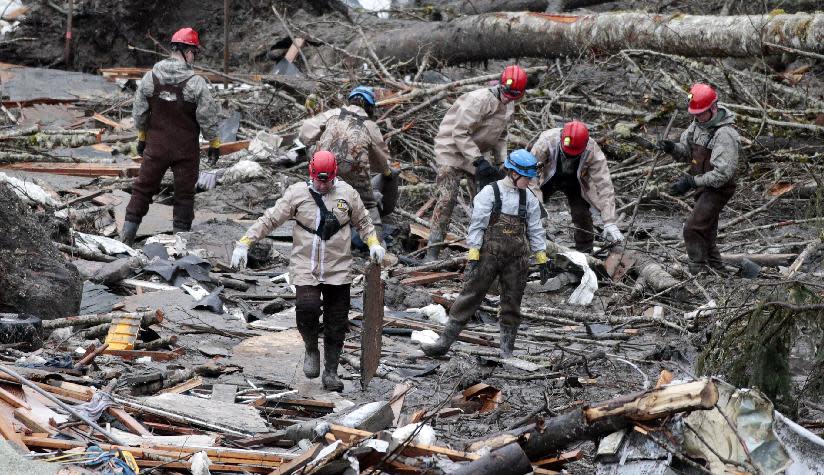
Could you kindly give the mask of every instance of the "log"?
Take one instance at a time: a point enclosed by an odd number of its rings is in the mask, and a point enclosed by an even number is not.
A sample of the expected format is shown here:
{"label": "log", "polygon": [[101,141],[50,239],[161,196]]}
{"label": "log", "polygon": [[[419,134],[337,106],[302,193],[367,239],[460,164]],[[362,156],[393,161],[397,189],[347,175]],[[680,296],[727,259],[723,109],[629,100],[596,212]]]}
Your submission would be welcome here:
{"label": "log", "polygon": [[[771,53],[765,42],[812,52],[824,52],[824,14],[738,15],[734,16],[662,15],[622,12],[575,16],[524,12],[483,14],[462,17],[450,22],[430,23],[374,34],[368,40],[380,58],[392,58],[396,61],[422,61],[425,54],[442,63],[456,63],[520,57],[552,57],[577,56],[586,51],[602,54],[612,54],[628,48],[644,49],[691,57],[750,57]],[[352,51],[366,50],[364,39],[356,39],[346,48]]]}
{"label": "log", "polygon": [[491,452],[476,460],[464,465],[459,469],[453,472],[453,475],[520,475],[529,473],[533,471],[532,467],[529,460],[521,447],[516,443],[512,443]]}
{"label": "log", "polygon": [[743,259],[746,258],[759,265],[772,267],[787,266],[799,255],[794,253],[780,254],[750,254],[742,253],[740,254],[721,254],[721,257],[724,263],[735,265],[740,265]]}
{"label": "log", "polygon": [[[118,318],[123,316],[136,315],[135,313],[123,312],[111,312],[113,313],[102,314],[82,315],[50,320],[43,322],[43,330],[50,330],[64,327],[75,326],[92,326],[111,322],[114,318]],[[161,310],[151,310],[139,313],[142,319],[141,326],[148,326],[162,322],[165,316]]]}
{"label": "log", "polygon": [[636,421],[648,421],[687,411],[712,409],[718,400],[718,391],[712,380],[706,378],[697,381],[658,388],[580,407],[559,416],[471,442],[464,448],[468,452],[473,452],[485,446],[495,449],[517,440],[530,460],[538,460],[575,442],[597,438],[630,426]]}

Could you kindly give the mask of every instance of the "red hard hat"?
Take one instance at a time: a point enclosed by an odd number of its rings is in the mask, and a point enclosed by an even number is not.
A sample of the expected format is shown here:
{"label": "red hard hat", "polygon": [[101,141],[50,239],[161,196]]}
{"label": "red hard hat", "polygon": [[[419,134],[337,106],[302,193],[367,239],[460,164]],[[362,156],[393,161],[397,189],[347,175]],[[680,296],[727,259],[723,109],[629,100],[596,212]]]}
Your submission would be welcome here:
{"label": "red hard hat", "polygon": [[718,99],[716,91],[709,85],[701,83],[696,83],[690,89],[688,111],[691,114],[699,114],[711,108],[715,104]]}
{"label": "red hard hat", "polygon": [[337,161],[334,154],[329,151],[322,150],[315,153],[309,163],[309,174],[311,179],[319,179],[323,181],[329,181],[335,179],[338,169]]}
{"label": "red hard hat", "polygon": [[523,96],[527,83],[527,74],[524,69],[517,65],[510,65],[505,68],[501,76],[500,83],[503,94],[512,99],[518,99]]}
{"label": "red hard hat", "polygon": [[180,43],[197,47],[199,48],[200,46],[198,33],[192,28],[185,27],[180,29],[173,34],[171,42],[174,43]]}
{"label": "red hard hat", "polygon": [[569,156],[577,156],[584,152],[587,147],[589,136],[589,132],[587,127],[584,123],[577,120],[574,120],[565,124],[561,134],[561,147],[564,153]]}

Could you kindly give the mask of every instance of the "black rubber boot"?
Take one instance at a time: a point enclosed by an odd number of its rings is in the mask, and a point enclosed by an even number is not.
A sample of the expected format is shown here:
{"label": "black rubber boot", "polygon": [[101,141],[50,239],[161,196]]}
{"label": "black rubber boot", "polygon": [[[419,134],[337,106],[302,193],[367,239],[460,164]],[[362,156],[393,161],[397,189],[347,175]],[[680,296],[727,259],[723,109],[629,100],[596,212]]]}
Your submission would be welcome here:
{"label": "black rubber boot", "polygon": [[306,377],[310,379],[317,378],[320,374],[320,355],[318,345],[318,336],[319,330],[317,325],[307,328],[310,325],[301,325],[299,331],[304,342],[305,349],[305,353],[303,365],[303,371]]}
{"label": "black rubber boot", "polygon": [[426,355],[433,357],[441,356],[445,355],[453,343],[456,341],[459,334],[465,325],[450,319],[446,324],[444,332],[441,334],[436,342],[432,344],[422,344],[421,348]]}
{"label": "black rubber boot", "polygon": [[500,352],[501,358],[505,359],[512,358],[518,329],[518,325],[508,325],[501,322],[500,325]]}
{"label": "black rubber boot", "polygon": [[324,369],[322,377],[322,385],[324,389],[328,391],[341,392],[344,388],[344,384],[339,378],[337,372],[343,343],[331,342],[326,339],[324,341]]}
{"label": "black rubber boot", "polygon": [[439,259],[440,252],[442,248],[443,236],[440,236],[435,233],[431,233],[428,243],[429,247],[424,258],[424,262],[433,262]]}
{"label": "black rubber boot", "polygon": [[122,242],[128,246],[133,246],[140,223],[137,223],[129,221],[125,221],[123,227],[120,237],[121,242]]}

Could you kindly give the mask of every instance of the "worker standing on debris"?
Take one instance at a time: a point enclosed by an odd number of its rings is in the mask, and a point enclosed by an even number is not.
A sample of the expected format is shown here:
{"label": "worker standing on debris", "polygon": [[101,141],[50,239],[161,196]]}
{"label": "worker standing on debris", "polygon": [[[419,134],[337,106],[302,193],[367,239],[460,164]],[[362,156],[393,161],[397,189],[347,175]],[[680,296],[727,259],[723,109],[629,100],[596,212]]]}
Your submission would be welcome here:
{"label": "worker standing on debris", "polygon": [[212,95],[204,78],[194,74],[192,65],[200,46],[198,33],[190,28],[182,28],[172,36],[170,57],[155,64],[151,71],[146,73],[140,82],[134,96],[133,117],[138,133],[137,153],[144,158],[138,175],[132,186],[132,196],[127,208],[121,241],[132,246],[142,219],[148,211],[153,195],[159,191],[161,181],[166,171],[171,168],[174,178],[173,232],[189,231],[194,217],[194,202],[195,188],[199,174],[199,134],[209,141],[208,157],[213,164],[219,157],[219,145],[218,129],[220,108]]}
{"label": "worker standing on debris", "polygon": [[296,287],[296,316],[298,329],[304,341],[306,351],[303,370],[307,378],[317,378],[320,373],[318,342],[320,315],[324,315],[324,370],[322,378],[323,388],[339,392],[344,388],[337,375],[338,364],[348,324],[352,260],[350,249],[350,227],[354,226],[368,246],[371,258],[377,262],[382,262],[385,252],[377,238],[372,222],[356,190],[338,177],[338,162],[330,151],[317,151],[309,162],[309,181],[296,183],[288,187],[281,198],[263,214],[236,244],[230,265],[235,268],[246,267],[248,248],[291,218],[296,222],[292,235],[293,243],[289,271],[290,283]]}
{"label": "worker standing on debris", "polygon": [[527,82],[527,74],[520,66],[510,65],[505,68],[497,86],[479,89],[460,96],[445,114],[434,142],[435,161],[439,167],[436,180],[437,198],[433,212],[426,260],[431,261],[438,258],[456,204],[462,178],[467,178],[472,193],[501,178],[500,166],[506,158],[506,146],[507,128],[514,110],[514,101],[523,97]]}
{"label": "worker standing on debris", "polygon": [[434,344],[423,344],[422,349],[428,356],[441,356],[445,354],[466,324],[479,308],[488,289],[497,277],[500,285],[500,350],[503,358],[511,358],[519,324],[521,319],[520,307],[529,272],[529,250],[533,252],[540,271],[542,285],[549,277],[549,270],[544,229],[541,222],[541,207],[538,199],[528,188],[531,180],[537,176],[537,160],[528,150],[520,149],[512,152],[505,162],[506,176],[482,189],[474,199],[472,217],[466,241],[469,247],[464,284],[460,294],[452,305],[445,330]]}
{"label": "worker standing on debris", "polygon": [[306,146],[315,145],[315,150],[328,150],[335,154],[339,163],[339,176],[358,192],[369,214],[379,239],[383,241],[381,217],[375,191],[381,192],[383,196],[397,196],[397,193],[384,193],[383,189],[374,190],[370,174],[375,171],[381,178],[378,186],[398,186],[397,180],[390,167],[390,157],[388,148],[376,123],[373,119],[376,101],[372,87],[358,86],[351,91],[348,97],[349,104],[341,108],[332,109],[306,120],[300,129],[299,138]]}
{"label": "worker standing on debris", "polygon": [[683,232],[688,258],[689,272],[697,273],[709,266],[720,271],[724,268],[716,242],[720,212],[735,193],[740,144],[740,137],[734,125],[735,114],[729,109],[719,106],[717,92],[707,84],[697,83],[692,86],[689,96],[688,110],[694,120],[681,135],[678,143],[664,139],[657,144],[661,150],[672,155],[677,160],[690,162],[688,174],[681,177],[672,187],[672,195],[682,195],[695,188],[695,205],[684,226]]}
{"label": "worker standing on debris", "polygon": [[596,142],[590,137],[588,128],[584,123],[574,120],[565,124],[563,128],[555,128],[544,131],[530,150],[539,161],[541,190],[545,202],[558,190],[566,195],[574,228],[575,249],[581,252],[592,253],[594,240],[594,231],[591,208],[599,212],[604,223],[602,236],[609,243],[618,243],[624,239],[616,223],[615,193],[607,165],[606,157]]}

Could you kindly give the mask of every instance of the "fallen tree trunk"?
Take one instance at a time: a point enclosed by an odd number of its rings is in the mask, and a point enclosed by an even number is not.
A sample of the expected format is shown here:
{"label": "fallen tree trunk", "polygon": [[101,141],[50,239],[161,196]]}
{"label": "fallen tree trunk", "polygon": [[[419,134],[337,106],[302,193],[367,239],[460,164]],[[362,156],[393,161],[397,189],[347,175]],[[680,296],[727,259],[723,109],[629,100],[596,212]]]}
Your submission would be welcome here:
{"label": "fallen tree trunk", "polygon": [[[577,16],[524,12],[483,14],[462,17],[450,22],[423,24],[376,34],[368,39],[378,57],[399,61],[420,60],[427,54],[437,61],[451,63],[520,57],[552,57],[575,56],[587,51],[603,54],[611,54],[627,48],[643,49],[693,57],[758,56],[771,52],[764,41],[812,52],[824,52],[824,14],[794,14],[729,16],[659,15],[644,13],[609,13]],[[365,50],[364,39],[358,39],[349,45],[350,50]]]}
{"label": "fallen tree trunk", "polygon": [[465,448],[469,453],[487,447],[494,449],[515,442],[519,443],[530,460],[536,460],[578,441],[597,438],[630,426],[637,421],[648,421],[687,411],[712,409],[718,400],[718,391],[714,383],[707,378],[693,382],[661,387],[581,407],[560,416],[471,442]]}

